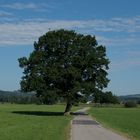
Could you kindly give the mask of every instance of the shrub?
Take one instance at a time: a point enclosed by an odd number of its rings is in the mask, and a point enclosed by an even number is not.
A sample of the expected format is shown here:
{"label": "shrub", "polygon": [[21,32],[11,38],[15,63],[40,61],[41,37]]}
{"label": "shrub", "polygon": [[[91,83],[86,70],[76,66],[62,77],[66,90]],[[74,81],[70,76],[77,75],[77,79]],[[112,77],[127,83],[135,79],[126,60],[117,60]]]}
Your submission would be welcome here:
{"label": "shrub", "polygon": [[137,104],[140,104],[140,100],[139,101],[138,99]]}
{"label": "shrub", "polygon": [[136,107],[137,106],[136,102],[132,101],[128,101],[124,104],[125,106],[125,107],[129,108]]}

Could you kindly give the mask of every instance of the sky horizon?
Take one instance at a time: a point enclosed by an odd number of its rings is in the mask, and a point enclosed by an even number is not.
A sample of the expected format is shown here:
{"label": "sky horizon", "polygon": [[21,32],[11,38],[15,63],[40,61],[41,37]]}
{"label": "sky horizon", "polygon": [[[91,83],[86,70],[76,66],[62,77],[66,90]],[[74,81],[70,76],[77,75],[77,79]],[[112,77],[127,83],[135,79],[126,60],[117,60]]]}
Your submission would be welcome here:
{"label": "sky horizon", "polygon": [[0,3],[0,64],[1,67],[0,72],[0,90],[12,91],[20,89],[20,82],[23,70],[19,66],[18,62],[18,58],[25,56],[29,56],[33,49],[33,45],[34,41],[37,41],[39,37],[45,33],[50,30],[63,29],[74,30],[78,33],[86,34],[95,35],[96,38],[99,45],[106,46],[107,52],[107,56],[111,62],[109,66],[108,77],[110,81],[106,90],[112,91],[116,95],[140,94],[140,85],[139,87],[140,79],[140,13],[139,4],[140,6],[140,1],[136,0],[135,2],[131,0],[117,0],[119,1],[112,0],[108,0],[107,2],[100,0],[86,0],[88,1],[73,0],[69,1],[61,0],[59,2],[56,0],[29,0],[31,1],[23,0],[7,0],[5,3],[5,0],[1,0]]}

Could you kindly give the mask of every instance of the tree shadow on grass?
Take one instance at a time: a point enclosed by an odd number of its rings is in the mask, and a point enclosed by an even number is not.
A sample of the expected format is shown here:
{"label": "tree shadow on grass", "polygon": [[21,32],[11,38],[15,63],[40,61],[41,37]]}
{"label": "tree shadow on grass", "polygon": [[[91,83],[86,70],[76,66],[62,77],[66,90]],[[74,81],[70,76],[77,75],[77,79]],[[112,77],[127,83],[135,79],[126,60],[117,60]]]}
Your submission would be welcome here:
{"label": "tree shadow on grass", "polygon": [[62,116],[65,114],[62,112],[52,112],[38,111],[14,111],[11,113],[23,115],[28,115],[41,116]]}

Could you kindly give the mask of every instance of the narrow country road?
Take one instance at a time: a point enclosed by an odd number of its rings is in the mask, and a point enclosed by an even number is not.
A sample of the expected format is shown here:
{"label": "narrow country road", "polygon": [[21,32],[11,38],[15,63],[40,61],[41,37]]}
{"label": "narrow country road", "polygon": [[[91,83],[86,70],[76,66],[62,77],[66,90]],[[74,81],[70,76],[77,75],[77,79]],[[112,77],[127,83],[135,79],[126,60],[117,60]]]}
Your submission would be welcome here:
{"label": "narrow country road", "polygon": [[80,110],[75,113],[75,116],[73,120],[71,126],[72,124],[71,129],[71,140],[127,140],[129,139],[125,138],[124,137],[117,134],[107,129],[103,128],[100,124],[95,121],[89,116],[84,112],[90,108],[85,108]]}

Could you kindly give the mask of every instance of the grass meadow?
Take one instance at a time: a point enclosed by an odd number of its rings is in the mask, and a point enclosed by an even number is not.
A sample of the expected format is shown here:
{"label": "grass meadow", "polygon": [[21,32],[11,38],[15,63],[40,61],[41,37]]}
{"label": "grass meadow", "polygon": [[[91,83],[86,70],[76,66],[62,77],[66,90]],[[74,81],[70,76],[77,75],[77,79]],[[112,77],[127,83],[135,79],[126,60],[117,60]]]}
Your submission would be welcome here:
{"label": "grass meadow", "polygon": [[68,136],[69,132],[70,121],[72,118],[72,116],[63,116],[63,112],[65,107],[64,105],[53,105],[49,106],[45,105],[24,105],[6,104],[0,104],[0,140],[66,140]]}
{"label": "grass meadow", "polygon": [[140,140],[140,108],[115,108],[105,107],[101,108],[93,107],[89,110],[89,112],[93,117],[94,118],[104,126],[108,128],[110,128],[119,132],[120,132],[125,135],[129,137],[130,139],[135,140]]}

